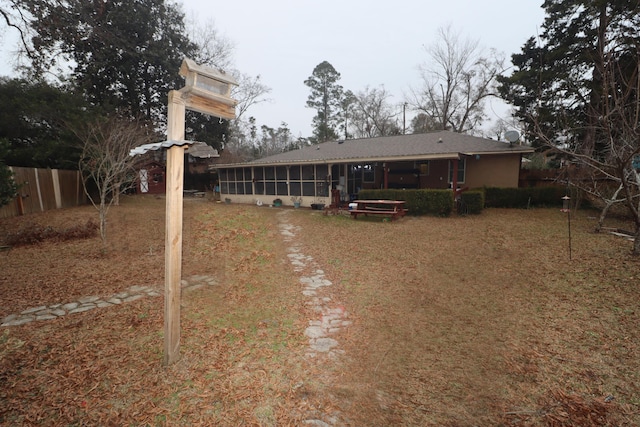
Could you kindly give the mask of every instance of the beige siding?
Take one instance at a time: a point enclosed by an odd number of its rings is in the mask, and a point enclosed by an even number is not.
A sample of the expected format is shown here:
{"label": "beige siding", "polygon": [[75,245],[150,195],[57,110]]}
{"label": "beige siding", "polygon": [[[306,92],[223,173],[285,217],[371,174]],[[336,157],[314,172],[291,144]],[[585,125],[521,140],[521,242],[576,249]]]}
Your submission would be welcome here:
{"label": "beige siding", "polygon": [[466,158],[466,177],[464,185],[470,188],[489,187],[509,187],[513,188],[518,187],[519,174],[520,168],[520,153],[508,155],[480,155],[479,159],[474,156],[470,156]]}

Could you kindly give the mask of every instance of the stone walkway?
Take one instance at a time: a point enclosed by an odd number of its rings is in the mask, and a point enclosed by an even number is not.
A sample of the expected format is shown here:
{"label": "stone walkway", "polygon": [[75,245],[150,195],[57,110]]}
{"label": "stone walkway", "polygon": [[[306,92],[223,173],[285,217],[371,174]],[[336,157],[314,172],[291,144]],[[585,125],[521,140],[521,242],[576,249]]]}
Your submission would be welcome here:
{"label": "stone walkway", "polygon": [[308,299],[305,303],[317,314],[317,318],[310,320],[304,334],[309,338],[308,357],[316,357],[320,354],[325,354],[332,358],[344,353],[339,347],[338,341],[331,336],[353,323],[348,318],[348,313],[342,305],[333,301],[325,290],[333,285],[331,281],[326,278],[324,273],[310,256],[303,254],[295,238],[297,233],[301,231],[299,227],[293,226],[286,221],[287,210],[280,214],[280,231],[287,246],[288,258],[295,271],[301,273],[300,282],[303,286],[302,293]]}
{"label": "stone walkway", "polygon": [[[105,297],[93,296],[88,296],[82,297],[75,301],[64,303],[60,303],[44,306],[32,307],[21,312],[7,316],[0,321],[0,327],[16,326],[36,321],[41,321],[52,320],[64,316],[96,309],[132,302],[145,297],[157,297],[162,295],[162,291],[161,286],[153,287],[135,285],[122,292]],[[195,289],[205,286],[212,286],[217,284],[216,279],[210,276],[206,276],[196,275],[182,280],[181,284],[183,290]]]}
{"label": "stone walkway", "polygon": [[[316,360],[324,355],[329,360],[335,360],[346,353],[339,348],[339,343],[333,336],[353,323],[348,319],[348,313],[342,305],[331,297],[329,291],[333,283],[325,277],[324,272],[311,256],[305,255],[296,240],[296,235],[302,231],[300,227],[295,226],[286,221],[289,211],[285,210],[278,214],[280,232],[287,247],[288,257],[294,270],[301,274],[302,294],[307,298],[305,303],[317,315],[309,321],[304,333],[309,339],[309,344],[306,355],[309,360]],[[321,427],[328,427],[349,424],[340,419],[344,417],[338,411],[333,414],[309,414],[311,418],[304,421],[305,425]]]}

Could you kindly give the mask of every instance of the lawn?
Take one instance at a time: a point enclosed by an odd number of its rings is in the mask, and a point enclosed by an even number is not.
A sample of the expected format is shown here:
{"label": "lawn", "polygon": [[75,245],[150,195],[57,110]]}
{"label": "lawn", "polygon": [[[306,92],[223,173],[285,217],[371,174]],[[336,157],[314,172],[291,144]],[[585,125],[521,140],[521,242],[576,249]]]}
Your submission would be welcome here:
{"label": "lawn", "polygon": [[[613,235],[593,233],[593,212],[579,212],[572,216],[570,260],[567,217],[556,209],[502,210],[489,209],[477,216],[442,218],[409,216],[394,222],[323,215],[318,211],[221,204],[192,199],[185,201],[183,277],[206,276],[215,279],[215,285],[183,290],[181,360],[170,367],[162,367],[163,329],[163,298],[150,296],[128,303],[0,329],[0,425],[300,425],[312,419],[338,425],[505,426],[640,425],[640,260],[630,256],[631,243]],[[0,318],[34,307],[73,301],[88,295],[108,297],[136,285],[162,287],[164,270],[164,199],[131,196],[109,212],[108,246],[104,249],[98,237],[61,241],[49,240],[0,252]],[[351,324],[335,335],[343,354],[335,359],[309,358],[305,329],[318,315],[305,302],[299,275],[287,257],[288,244],[279,229],[283,220],[297,229],[294,240],[300,251],[313,259],[333,285],[325,291],[348,312]],[[37,229],[36,224],[64,230],[98,216],[91,206],[0,220],[0,235]]]}

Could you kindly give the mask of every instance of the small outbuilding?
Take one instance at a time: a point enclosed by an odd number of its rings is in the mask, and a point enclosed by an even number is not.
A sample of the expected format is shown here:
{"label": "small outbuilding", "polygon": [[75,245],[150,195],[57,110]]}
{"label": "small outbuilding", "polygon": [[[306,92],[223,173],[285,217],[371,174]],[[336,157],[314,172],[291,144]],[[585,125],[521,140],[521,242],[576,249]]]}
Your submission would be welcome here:
{"label": "small outbuilding", "polygon": [[338,193],[342,203],[356,198],[361,189],[395,188],[404,189],[430,189],[500,187],[518,187],[522,155],[534,152],[530,147],[447,131],[439,132],[326,142],[244,163],[216,165],[219,177],[221,197],[240,203],[269,203],[278,198],[287,206],[300,201],[303,206],[331,204]]}
{"label": "small outbuilding", "polygon": [[137,169],[137,194],[164,194],[166,190],[166,184],[165,180],[166,170],[165,166],[161,163],[156,161],[150,161],[140,165]]}
{"label": "small outbuilding", "polygon": [[186,151],[188,162],[188,173],[194,174],[205,173],[209,171],[210,167],[214,164],[214,160],[220,157],[218,151],[206,143],[196,142],[187,149]]}

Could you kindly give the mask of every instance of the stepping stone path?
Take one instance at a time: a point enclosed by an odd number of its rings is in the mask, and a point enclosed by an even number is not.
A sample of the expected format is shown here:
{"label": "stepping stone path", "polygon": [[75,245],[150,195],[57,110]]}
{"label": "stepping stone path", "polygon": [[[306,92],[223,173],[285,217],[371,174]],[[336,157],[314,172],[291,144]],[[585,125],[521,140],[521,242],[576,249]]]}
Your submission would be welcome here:
{"label": "stepping stone path", "polygon": [[[309,321],[304,333],[309,339],[309,346],[306,353],[307,359],[316,360],[323,355],[334,361],[341,355],[345,352],[339,348],[339,342],[332,336],[352,324],[348,317],[348,313],[344,307],[329,296],[327,291],[333,284],[325,275],[313,258],[301,252],[300,245],[296,244],[296,235],[301,232],[301,228],[288,223],[286,217],[290,211],[279,212],[279,228],[284,241],[287,246],[288,258],[294,270],[301,274],[302,294],[307,298],[305,303],[317,316]],[[304,421],[305,425],[328,427],[348,424],[340,421],[341,413],[336,413],[332,415],[323,414],[322,419],[309,419]]]}
{"label": "stepping stone path", "polygon": [[[0,327],[17,326],[35,321],[39,321],[52,320],[64,316],[96,309],[114,306],[135,301],[145,297],[157,297],[163,295],[159,287],[143,286],[135,285],[122,292],[107,297],[89,296],[81,297],[76,301],[45,306],[32,307],[16,314],[12,314],[0,320]],[[197,289],[206,286],[212,286],[218,284],[214,277],[197,275],[182,280],[181,284],[183,291]]]}
{"label": "stepping stone path", "polygon": [[339,349],[339,342],[330,336],[334,334],[353,323],[348,318],[348,313],[342,305],[334,302],[330,296],[325,295],[324,289],[333,285],[331,281],[326,278],[323,270],[319,269],[313,258],[302,253],[299,246],[295,244],[295,238],[300,228],[287,223],[283,216],[288,212],[284,210],[280,218],[280,232],[288,246],[288,258],[295,271],[303,274],[299,280],[303,286],[302,293],[308,300],[304,303],[311,308],[313,312],[317,313],[317,319],[309,320],[309,324],[304,333],[309,339],[308,357],[316,357],[320,354],[325,354],[332,358],[345,353]]}

